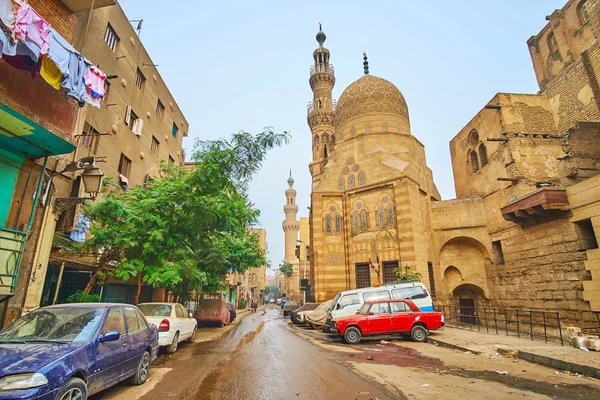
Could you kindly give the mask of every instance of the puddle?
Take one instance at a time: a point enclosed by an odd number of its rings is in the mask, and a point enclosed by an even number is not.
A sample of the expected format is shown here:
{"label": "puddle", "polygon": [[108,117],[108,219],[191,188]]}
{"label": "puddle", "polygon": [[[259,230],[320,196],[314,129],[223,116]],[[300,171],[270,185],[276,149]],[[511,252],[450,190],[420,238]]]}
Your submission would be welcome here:
{"label": "puddle", "polygon": [[[396,346],[387,346],[383,347],[363,347],[364,352],[359,354],[351,353],[345,355],[345,358],[356,361],[387,364],[392,364],[403,367],[430,368],[439,368],[444,365],[442,360],[426,356],[411,348]],[[366,358],[370,356],[371,360]]]}

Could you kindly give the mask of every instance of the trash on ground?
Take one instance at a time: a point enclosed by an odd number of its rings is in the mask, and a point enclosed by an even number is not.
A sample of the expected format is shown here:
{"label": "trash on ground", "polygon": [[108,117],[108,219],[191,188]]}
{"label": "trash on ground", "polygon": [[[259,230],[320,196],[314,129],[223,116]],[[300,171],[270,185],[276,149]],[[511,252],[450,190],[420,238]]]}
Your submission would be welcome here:
{"label": "trash on ground", "polygon": [[429,384],[422,384],[421,387],[429,387]]}
{"label": "trash on ground", "polygon": [[507,371],[497,371],[498,374],[503,375],[509,375]]}
{"label": "trash on ground", "polygon": [[364,392],[358,391],[357,390],[356,395],[367,395],[371,393],[369,392]]}
{"label": "trash on ground", "polygon": [[373,360],[373,357],[370,355],[368,355],[367,358],[367,360]]}
{"label": "trash on ground", "polygon": [[391,344],[390,342],[385,340],[382,340],[381,339],[380,344],[385,345]]}

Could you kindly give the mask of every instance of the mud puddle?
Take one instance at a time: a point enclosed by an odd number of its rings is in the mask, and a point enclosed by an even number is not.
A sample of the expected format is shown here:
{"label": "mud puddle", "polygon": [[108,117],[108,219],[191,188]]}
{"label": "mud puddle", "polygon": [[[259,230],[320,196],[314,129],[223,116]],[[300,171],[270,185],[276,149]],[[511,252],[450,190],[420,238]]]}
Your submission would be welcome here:
{"label": "mud puddle", "polygon": [[344,358],[356,361],[368,361],[374,363],[391,364],[403,367],[407,367],[439,369],[445,364],[439,359],[426,356],[411,348],[396,346],[362,346],[363,353],[348,353],[344,354]]}

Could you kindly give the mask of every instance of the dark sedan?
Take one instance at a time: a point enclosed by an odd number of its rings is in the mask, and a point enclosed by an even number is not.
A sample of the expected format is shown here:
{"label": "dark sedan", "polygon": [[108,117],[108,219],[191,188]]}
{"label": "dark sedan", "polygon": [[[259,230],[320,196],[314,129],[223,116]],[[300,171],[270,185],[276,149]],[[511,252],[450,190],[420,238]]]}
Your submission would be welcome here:
{"label": "dark sedan", "polygon": [[158,335],[155,327],[149,324],[136,306],[121,304],[83,303],[52,306],[39,309],[24,316],[0,332],[0,399],[85,400],[89,396],[126,379],[138,386],[146,381],[151,362],[155,359],[158,351]]}

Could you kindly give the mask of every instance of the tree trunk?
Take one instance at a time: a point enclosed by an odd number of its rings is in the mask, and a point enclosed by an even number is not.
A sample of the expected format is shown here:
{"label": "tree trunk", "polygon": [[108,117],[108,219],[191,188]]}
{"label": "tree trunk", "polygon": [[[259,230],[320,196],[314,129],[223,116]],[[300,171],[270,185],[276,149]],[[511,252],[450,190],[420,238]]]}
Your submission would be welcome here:
{"label": "tree trunk", "polygon": [[84,293],[87,295],[91,294],[92,291],[98,279],[100,274],[98,273],[101,271],[97,271],[90,279],[86,286],[84,290]]}
{"label": "tree trunk", "polygon": [[141,292],[141,273],[142,272],[138,273],[137,285],[137,289],[136,294],[134,298],[134,305],[138,305],[139,301],[139,297]]}

